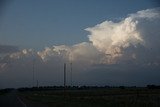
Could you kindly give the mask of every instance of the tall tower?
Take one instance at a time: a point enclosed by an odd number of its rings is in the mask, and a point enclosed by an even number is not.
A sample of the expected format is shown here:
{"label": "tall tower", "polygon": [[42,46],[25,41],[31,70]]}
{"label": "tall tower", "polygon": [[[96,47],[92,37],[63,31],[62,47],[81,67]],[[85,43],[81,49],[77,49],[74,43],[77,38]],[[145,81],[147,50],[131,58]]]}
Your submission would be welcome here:
{"label": "tall tower", "polygon": [[71,88],[72,86],[72,61],[70,64],[70,76]]}
{"label": "tall tower", "polygon": [[32,70],[33,74],[33,87],[34,87],[35,75],[35,59],[33,59],[33,64],[32,68],[33,72]]}
{"label": "tall tower", "polygon": [[66,86],[66,63],[64,63],[64,89]]}

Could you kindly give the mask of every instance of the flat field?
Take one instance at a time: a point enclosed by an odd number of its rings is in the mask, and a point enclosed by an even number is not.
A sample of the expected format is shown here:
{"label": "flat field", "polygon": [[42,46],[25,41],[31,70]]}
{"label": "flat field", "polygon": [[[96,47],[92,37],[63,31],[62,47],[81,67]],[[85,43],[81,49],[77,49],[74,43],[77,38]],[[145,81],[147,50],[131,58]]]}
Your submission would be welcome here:
{"label": "flat field", "polygon": [[123,89],[117,88],[109,88],[107,89],[88,89],[78,90],[80,89],[74,90],[65,90],[67,91],[62,90],[36,91],[29,91],[19,92],[19,95],[23,98],[29,101],[32,101],[42,103],[48,106],[49,107],[160,107],[160,89],[156,89],[138,88],[127,88]]}

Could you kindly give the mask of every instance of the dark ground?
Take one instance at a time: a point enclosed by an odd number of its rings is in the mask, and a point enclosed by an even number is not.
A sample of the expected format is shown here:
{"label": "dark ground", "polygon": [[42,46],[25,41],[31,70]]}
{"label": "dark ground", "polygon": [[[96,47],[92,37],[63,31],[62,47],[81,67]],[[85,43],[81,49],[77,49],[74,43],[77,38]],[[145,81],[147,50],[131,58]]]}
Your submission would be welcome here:
{"label": "dark ground", "polygon": [[6,93],[0,94],[0,107],[47,107],[42,104],[38,102],[33,102],[29,100],[26,100],[22,97],[18,95],[18,91],[17,90],[13,90],[11,91]]}
{"label": "dark ground", "polygon": [[66,89],[66,91],[65,91],[61,89],[47,90],[22,90],[24,91],[13,90],[9,92],[4,93],[0,93],[0,107],[160,107],[160,89],[156,89],[138,88],[125,88],[121,87],[123,88],[103,88],[93,89],[95,88],[87,89],[72,89],[74,90]]}
{"label": "dark ground", "polygon": [[29,101],[40,102],[49,107],[160,107],[160,89],[156,89],[138,88],[128,88],[124,89],[116,88],[109,88],[107,89],[90,89],[70,90],[66,90],[65,92],[62,90],[51,90],[43,91],[45,90],[39,91],[30,91],[22,92],[21,91],[20,96],[28,100]]}

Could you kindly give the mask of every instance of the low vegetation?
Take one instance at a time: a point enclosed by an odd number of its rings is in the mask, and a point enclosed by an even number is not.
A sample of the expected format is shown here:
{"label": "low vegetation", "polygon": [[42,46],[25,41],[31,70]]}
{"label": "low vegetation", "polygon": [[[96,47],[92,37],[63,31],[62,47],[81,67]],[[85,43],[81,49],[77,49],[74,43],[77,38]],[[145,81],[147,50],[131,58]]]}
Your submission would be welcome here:
{"label": "low vegetation", "polygon": [[95,87],[90,87],[70,88],[66,88],[66,90],[63,90],[62,86],[60,89],[51,89],[51,88],[45,91],[46,90],[37,90],[39,89],[31,90],[27,89],[27,90],[21,89],[20,91],[20,95],[24,98],[31,101],[40,102],[45,104],[51,107],[75,107],[160,107],[160,89],[139,88],[135,87],[124,87],[120,86],[122,87],[110,87],[106,88],[106,87],[101,88]]}

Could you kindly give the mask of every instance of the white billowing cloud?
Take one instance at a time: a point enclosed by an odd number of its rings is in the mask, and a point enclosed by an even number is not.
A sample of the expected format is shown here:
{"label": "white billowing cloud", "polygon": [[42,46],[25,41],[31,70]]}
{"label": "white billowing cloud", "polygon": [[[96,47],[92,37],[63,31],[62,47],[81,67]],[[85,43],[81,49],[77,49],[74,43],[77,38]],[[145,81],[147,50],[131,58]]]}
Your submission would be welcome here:
{"label": "white billowing cloud", "polygon": [[[135,48],[140,45],[153,44],[154,44],[154,41],[157,41],[156,35],[160,35],[159,31],[158,31],[160,27],[160,19],[159,8],[155,8],[157,9],[150,9],[139,11],[137,13],[129,15],[128,17],[116,23],[111,21],[106,21],[93,27],[88,27],[90,28],[84,29],[90,32],[90,35],[88,35],[89,39],[98,50],[105,53],[107,58],[106,62],[107,62],[114,63],[127,52],[126,51],[123,51],[131,46],[134,46]],[[134,52],[130,54],[131,58],[136,58],[136,52],[135,54]],[[151,41],[147,38],[152,38],[153,41]]]}
{"label": "white billowing cloud", "polygon": [[84,42],[70,46],[63,45],[50,47],[46,47],[44,50],[40,51],[37,52],[31,49],[25,49],[21,51],[10,54],[9,57],[12,59],[22,59],[26,58],[35,59],[32,57],[36,57],[44,62],[59,62],[57,61],[64,62],[72,62],[92,64],[111,64],[126,60],[133,60],[142,59],[148,57],[149,57],[148,60],[152,59],[156,59],[148,55],[146,55],[142,52],[147,51],[151,51],[147,49],[153,48],[152,49],[152,51],[156,58],[159,58],[158,53],[159,55],[159,50],[158,52],[157,48],[160,48],[160,39],[156,39],[159,38],[160,32],[158,28],[160,28],[160,19],[159,8],[154,8],[156,9],[149,9],[136,12],[138,13],[131,14],[127,17],[123,19],[119,22],[106,21],[93,27],[86,28],[85,30],[89,31],[91,33],[88,36],[90,42]]}
{"label": "white billowing cloud", "polygon": [[136,29],[137,21],[132,21],[132,19],[128,18],[126,18],[126,19],[118,23],[115,23],[111,21],[106,21],[100,24],[95,26],[95,27],[85,29],[91,33],[91,35],[89,35],[89,39],[93,44],[96,47],[101,51],[107,54],[112,54],[110,55],[117,53],[115,52],[119,53],[121,51],[120,48],[124,48],[129,46],[131,44],[129,43],[136,44],[143,41]]}
{"label": "white billowing cloud", "polygon": [[59,45],[61,46],[56,46],[50,47],[52,48],[47,47],[42,51],[41,52],[37,52],[40,57],[41,57],[43,61],[54,60],[56,60],[56,58],[67,59],[68,59],[70,51],[70,48],[69,47],[64,45]]}
{"label": "white billowing cloud", "polygon": [[21,51],[10,54],[9,57],[12,59],[18,59],[26,57],[33,57],[35,53],[32,49],[25,49],[21,50]]}
{"label": "white billowing cloud", "polygon": [[[135,61],[146,60],[145,62],[158,59],[159,59],[159,50],[156,49],[160,47],[160,39],[156,39],[159,38],[160,32],[158,28],[160,28],[160,19],[159,8],[154,8],[156,9],[149,9],[136,12],[138,13],[131,14],[127,17],[123,19],[119,22],[106,21],[99,24],[93,27],[86,28],[85,30],[89,31],[91,33],[88,36],[90,42],[84,42],[70,46],[63,45],[50,47],[46,47],[44,50],[40,51],[37,52],[31,49],[25,49],[21,51],[16,52],[9,55],[10,60],[11,59],[24,59],[22,60],[33,59],[35,56],[38,60],[42,60],[44,63],[51,62],[67,62],[82,63],[86,65],[99,64],[110,64],[121,63],[124,61],[131,61],[131,60]],[[149,54],[144,54],[144,51],[148,51],[150,53],[155,54],[152,56]]]}
{"label": "white billowing cloud", "polygon": [[149,19],[153,19],[160,18],[159,12],[160,10],[160,8],[156,8],[152,9],[148,9],[139,11],[135,14],[130,14],[129,18],[130,17],[134,19],[138,19],[142,18],[145,19],[143,18]]}
{"label": "white billowing cloud", "polygon": [[100,58],[101,56],[102,58],[102,54],[91,44],[93,43],[82,42],[84,43],[77,44],[73,46],[72,45],[70,56],[70,60],[75,61],[73,62],[80,61],[90,63],[92,64],[98,62]]}
{"label": "white billowing cloud", "polygon": [[97,48],[91,43],[85,42],[81,42],[83,43],[76,44],[72,46],[61,45],[59,46],[47,47],[42,51],[37,52],[37,53],[41,58],[44,62],[46,62],[50,60],[54,60],[52,61],[59,59],[63,60],[65,62],[69,62],[86,63],[91,64],[100,63],[105,55],[106,54],[104,54],[97,50]]}

